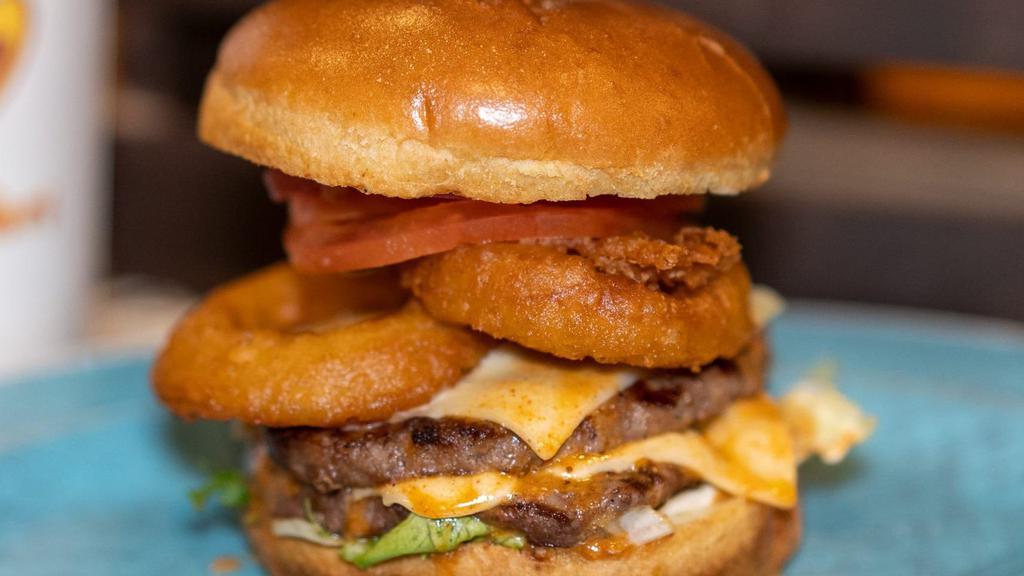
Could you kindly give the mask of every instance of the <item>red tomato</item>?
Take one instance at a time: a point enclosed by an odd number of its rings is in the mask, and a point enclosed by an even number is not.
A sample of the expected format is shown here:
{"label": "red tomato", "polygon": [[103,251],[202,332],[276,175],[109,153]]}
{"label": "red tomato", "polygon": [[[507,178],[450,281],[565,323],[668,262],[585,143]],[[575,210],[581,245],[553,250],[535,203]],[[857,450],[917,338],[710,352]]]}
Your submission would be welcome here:
{"label": "red tomato", "polygon": [[682,212],[693,212],[701,201],[674,199],[670,202],[628,200],[615,198],[599,198],[578,202],[540,202],[528,205],[498,204],[447,197],[410,200],[368,195],[352,189],[331,188],[276,172],[268,172],[266,181],[274,199],[289,203],[292,218],[284,240],[292,263],[300,271],[316,273],[341,272],[385,266],[451,250],[465,244],[544,238],[573,237],[603,237],[640,229],[667,229],[675,216]]}
{"label": "red tomato", "polygon": [[334,188],[321,185],[313,181],[287,175],[278,171],[266,171],[264,175],[264,181],[270,192],[271,198],[277,202],[288,202],[291,226],[299,226],[316,221],[347,222],[396,213],[411,209],[441,203],[443,198],[431,198],[410,200],[365,194],[351,188]]}

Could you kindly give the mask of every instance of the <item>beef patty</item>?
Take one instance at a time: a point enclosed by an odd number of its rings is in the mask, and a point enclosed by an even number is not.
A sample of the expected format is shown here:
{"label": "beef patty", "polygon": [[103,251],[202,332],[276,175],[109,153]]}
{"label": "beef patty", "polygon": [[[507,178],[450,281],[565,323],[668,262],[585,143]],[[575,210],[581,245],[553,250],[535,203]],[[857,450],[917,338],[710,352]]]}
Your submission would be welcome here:
{"label": "beef patty", "polygon": [[[646,463],[631,471],[600,474],[587,481],[575,482],[552,478],[526,485],[510,502],[476,515],[491,526],[520,532],[532,544],[538,546],[571,547],[593,538],[606,535],[609,524],[630,509],[644,505],[658,507],[676,493],[699,484],[698,479],[673,466]],[[272,513],[277,517],[290,518],[312,515],[313,519],[328,531],[348,537],[368,537],[382,534],[402,521],[410,513],[399,505],[385,506],[379,497],[357,499],[349,488],[326,494],[296,484],[293,478],[278,469],[256,483],[261,500],[270,503]]]}
{"label": "beef patty", "polygon": [[[521,477],[545,464],[516,434],[495,423],[454,418],[415,418],[403,421],[341,429],[286,428],[265,430],[264,438],[274,464],[267,464],[273,480],[261,488],[276,517],[294,517],[309,513],[327,530],[350,537],[377,536],[399,523],[409,512],[400,506],[385,506],[379,497],[356,498],[353,488],[376,486],[415,477],[439,475],[466,475],[497,470]],[[608,401],[583,420],[555,457],[604,452],[620,445],[662,433],[684,430],[707,422],[725,410],[735,400],[758,393],[762,386],[765,357],[764,345],[758,340],[736,359],[716,361],[699,372],[659,372],[636,383]],[[698,484],[700,480],[673,466],[645,462],[632,471],[601,474],[581,483],[546,477],[528,482],[512,501],[477,515],[493,526],[521,532],[532,545],[570,547],[602,534],[609,523],[630,509],[641,505],[659,506],[675,493]]]}
{"label": "beef patty", "polygon": [[[288,428],[267,430],[266,437],[273,458],[300,481],[325,494],[350,487],[370,487],[416,477],[443,475],[468,475],[492,470],[522,476],[545,464],[525,442],[508,429],[494,423],[456,418],[413,418],[403,421],[340,429]],[[623,444],[666,432],[679,431],[702,424],[718,415],[735,400],[757,393],[762,388],[765,354],[763,343],[757,341],[736,359],[716,361],[699,372],[661,372],[638,382],[606,402],[581,422],[556,457],[604,452]]]}

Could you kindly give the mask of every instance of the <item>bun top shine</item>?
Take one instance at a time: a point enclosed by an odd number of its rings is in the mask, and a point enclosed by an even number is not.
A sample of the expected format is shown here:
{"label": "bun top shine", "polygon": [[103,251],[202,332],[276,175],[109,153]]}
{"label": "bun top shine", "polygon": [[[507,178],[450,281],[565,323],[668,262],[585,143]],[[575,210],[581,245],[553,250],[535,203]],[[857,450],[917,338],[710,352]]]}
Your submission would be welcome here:
{"label": "bun top shine", "polygon": [[200,137],[209,144],[262,165],[328,185],[353,187],[375,194],[409,198],[448,194],[501,203],[527,203],[539,200],[576,200],[597,195],[648,198],[669,194],[736,193],[764,182],[786,125],[778,91],[764,70],[744,48],[721,32],[681,13],[638,1],[416,0],[277,0],[258,8],[231,31],[209,78],[201,109]]}

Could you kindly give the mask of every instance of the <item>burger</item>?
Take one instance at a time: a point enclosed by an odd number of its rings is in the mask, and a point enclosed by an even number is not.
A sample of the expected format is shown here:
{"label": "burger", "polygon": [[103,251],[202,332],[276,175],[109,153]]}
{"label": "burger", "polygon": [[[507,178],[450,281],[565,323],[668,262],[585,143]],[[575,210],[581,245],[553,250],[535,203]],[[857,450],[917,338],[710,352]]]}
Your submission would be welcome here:
{"label": "burger", "polygon": [[683,14],[637,0],[276,0],[255,9],[229,33],[206,84],[198,135],[209,145],[263,166],[270,196],[290,209],[284,240],[289,260],[215,290],[178,324],[153,368],[154,391],[179,417],[240,421],[250,430],[249,504],[243,523],[257,556],[274,575],[550,574],[770,575],[779,571],[799,541],[797,465],[814,454],[834,463],[870,431],[870,421],[834,389],[811,381],[776,402],[764,393],[767,353],[765,328],[777,300],[752,286],[736,237],[698,223],[705,194],[736,195],[767,180],[785,125],[779,93],[759,63],[729,36]]}

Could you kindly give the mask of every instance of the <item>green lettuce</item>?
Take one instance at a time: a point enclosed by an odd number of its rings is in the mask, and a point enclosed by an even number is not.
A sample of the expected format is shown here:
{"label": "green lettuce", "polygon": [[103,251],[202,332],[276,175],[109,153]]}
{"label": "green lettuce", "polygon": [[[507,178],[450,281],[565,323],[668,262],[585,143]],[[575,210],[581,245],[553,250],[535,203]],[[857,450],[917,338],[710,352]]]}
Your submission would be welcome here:
{"label": "green lettuce", "polygon": [[526,543],[521,535],[496,530],[474,517],[438,519],[428,519],[411,513],[405,520],[386,533],[375,539],[350,541],[341,547],[340,554],[343,559],[363,569],[402,556],[448,552],[467,542],[488,537],[496,544],[517,549],[521,549]]}
{"label": "green lettuce", "polygon": [[244,474],[235,470],[225,470],[213,474],[205,485],[189,492],[189,497],[196,509],[203,509],[211,498],[216,497],[220,504],[229,508],[243,508],[248,501],[249,493],[247,484]]}

